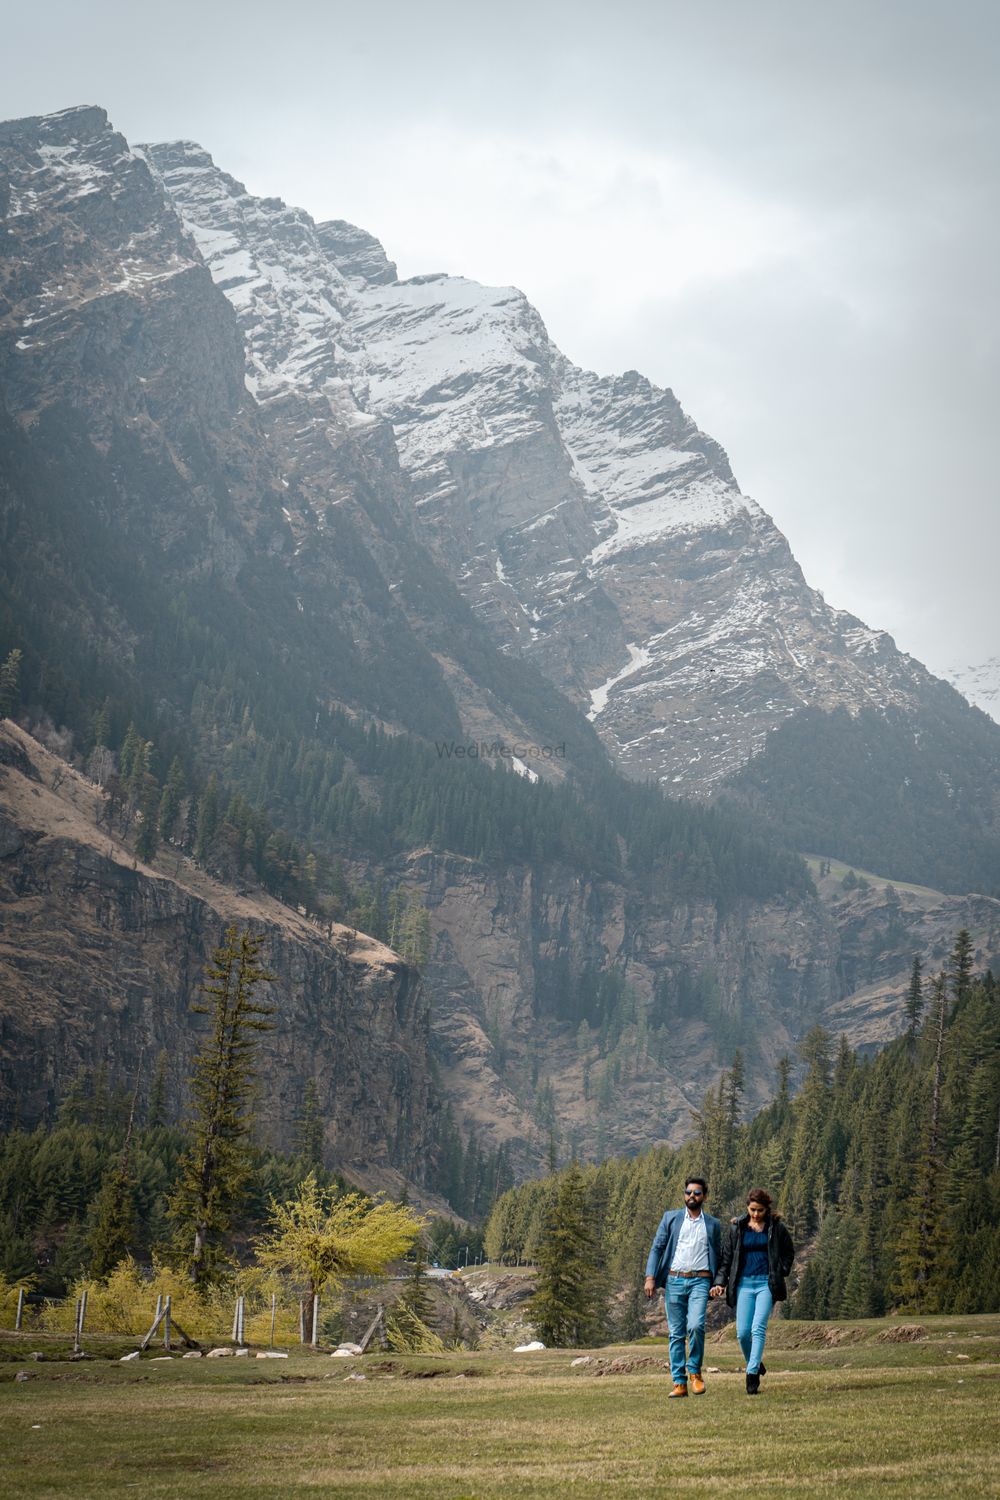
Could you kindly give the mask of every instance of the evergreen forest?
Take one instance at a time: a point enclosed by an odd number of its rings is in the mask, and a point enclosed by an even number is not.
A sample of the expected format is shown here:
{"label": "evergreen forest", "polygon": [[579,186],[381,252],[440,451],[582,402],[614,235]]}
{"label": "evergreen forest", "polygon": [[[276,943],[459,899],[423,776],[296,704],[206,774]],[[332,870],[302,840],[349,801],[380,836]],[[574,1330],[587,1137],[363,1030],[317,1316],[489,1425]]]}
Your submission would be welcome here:
{"label": "evergreen forest", "polygon": [[853,715],[842,708],[829,712],[806,708],[770,734],[763,750],[734,777],[725,796],[761,817],[790,847],[876,871],[890,879],[927,885],[948,892],[1000,893],[1000,833],[992,811],[1000,761],[995,725],[979,710],[972,714],[954,689],[940,681],[933,685],[933,713],[924,710],[917,721],[895,709],[868,707]]}
{"label": "evergreen forest", "polygon": [[[775,1100],[749,1121],[741,1119],[744,1067],[739,1053],[699,1107],[693,1138],[676,1151],[662,1146],[634,1158],[571,1167],[513,1189],[499,1197],[486,1224],[485,1247],[491,1259],[545,1263],[557,1234],[577,1245],[576,1254],[590,1256],[591,1276],[626,1295],[616,1332],[630,1338],[641,1332],[641,1283],[646,1257],[662,1212],[680,1204],[686,1174],[704,1175],[709,1181],[709,1210],[726,1222],[742,1211],[746,1192],[755,1185],[768,1189],[792,1232],[798,1252],[788,1313],[799,1318],[867,1318],[895,1310],[919,1313],[986,1312],[1000,1310],[1000,987],[991,972],[973,977],[968,933],[959,933],[947,970],[927,982],[915,962],[904,1034],[873,1057],[861,1055],[816,1027],[803,1039],[798,1058],[780,1061]],[[794,1096],[789,1083],[795,1062],[803,1073]],[[589,1303],[580,1316],[593,1319]]]}

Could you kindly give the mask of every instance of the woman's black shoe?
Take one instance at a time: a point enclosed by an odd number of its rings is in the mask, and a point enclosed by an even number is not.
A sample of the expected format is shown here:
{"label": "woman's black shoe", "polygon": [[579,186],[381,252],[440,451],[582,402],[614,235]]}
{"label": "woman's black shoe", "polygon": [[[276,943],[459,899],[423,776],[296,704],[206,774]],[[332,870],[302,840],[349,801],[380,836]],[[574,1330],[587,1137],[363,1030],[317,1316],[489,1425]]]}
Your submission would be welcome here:
{"label": "woman's black shoe", "polygon": [[748,1373],[746,1375],[746,1395],[751,1396],[759,1393],[760,1378],[759,1373]]}
{"label": "woman's black shoe", "polygon": [[759,1371],[758,1372],[760,1376],[764,1376],[767,1373],[765,1364],[762,1362],[759,1367]]}

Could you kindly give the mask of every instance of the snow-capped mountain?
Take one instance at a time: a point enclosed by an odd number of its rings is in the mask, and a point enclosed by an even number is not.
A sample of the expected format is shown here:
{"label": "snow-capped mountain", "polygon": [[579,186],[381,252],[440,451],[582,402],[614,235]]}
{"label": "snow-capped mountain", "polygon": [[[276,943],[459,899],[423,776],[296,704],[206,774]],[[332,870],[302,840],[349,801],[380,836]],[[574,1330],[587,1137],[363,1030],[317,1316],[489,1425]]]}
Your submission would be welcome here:
{"label": "snow-capped mountain", "polygon": [[687,792],[704,793],[747,760],[774,727],[803,707],[912,706],[931,679],[884,634],[831,607],[806,584],[784,538],[760,506],[740,492],[723,450],[688,417],[674,396],[635,372],[604,378],[575,367],[551,342],[539,314],[516,288],[489,288],[459,277],[427,275],[400,282],[377,240],[344,222],[324,225],[274,199],[256,199],[191,142],[142,148],[240,319],[247,342],[247,385],[264,406],[296,395],[311,402],[313,430],[296,429],[300,449],[330,451],[352,427],[377,418],[390,423],[424,538],[503,649],[524,655],[582,707],[625,770]]}
{"label": "snow-capped mountain", "polygon": [[[779,531],[737,487],[723,453],[665,392],[634,373],[603,379],[571,365],[520,292],[438,275],[401,282],[379,243],[363,230],[250,196],[190,142],[133,151],[98,109],[0,124],[0,634],[25,649],[25,718],[85,754],[100,705],[113,703],[119,744],[130,718],[273,820],[273,855],[298,870],[287,839],[311,840],[354,887],[419,889],[433,924],[424,991],[444,1088],[460,1116],[539,1160],[534,1073],[550,1072],[563,1127],[599,1153],[685,1133],[703,1090],[718,1081],[720,1035],[746,1040],[755,1087],[765,1089],[776,1059],[818,1020],[872,1043],[897,1031],[913,953],[935,964],[959,926],[971,928],[983,967],[1000,951],[1000,916],[988,892],[1000,889],[1000,730],[877,633],[830,609],[805,583]],[[94,908],[100,942],[74,952],[84,967],[111,945],[124,973],[138,936],[195,976],[203,958],[159,878],[140,901],[135,870],[119,869],[107,901],[108,869],[86,852],[67,854],[65,891]],[[576,1000],[624,975],[666,1054],[640,1053],[636,1018],[612,1138],[588,1102]],[[498,812],[434,743],[565,737],[567,758],[534,765],[571,781],[570,793],[499,777]],[[775,724],[780,729],[724,793],[755,812],[666,807],[609,773],[596,730],[629,771],[695,794],[716,788]],[[856,882],[851,891],[817,858],[817,894],[774,840],[947,893]],[[7,837],[10,900],[34,902],[34,844]],[[111,1056],[136,1018],[133,995],[86,1039],[95,1062]],[[45,1007],[66,977],[21,947],[14,959]],[[249,846],[225,835],[209,857],[242,884]],[[395,1120],[413,1093],[401,1053],[384,1115]],[[341,1109],[368,1075],[361,1055],[343,1062]],[[377,724],[389,729],[382,750],[407,769],[393,780],[379,770]],[[412,986],[407,1024],[428,1013]],[[396,820],[387,839],[376,816],[385,806]],[[302,1024],[325,1025],[322,1005]]]}

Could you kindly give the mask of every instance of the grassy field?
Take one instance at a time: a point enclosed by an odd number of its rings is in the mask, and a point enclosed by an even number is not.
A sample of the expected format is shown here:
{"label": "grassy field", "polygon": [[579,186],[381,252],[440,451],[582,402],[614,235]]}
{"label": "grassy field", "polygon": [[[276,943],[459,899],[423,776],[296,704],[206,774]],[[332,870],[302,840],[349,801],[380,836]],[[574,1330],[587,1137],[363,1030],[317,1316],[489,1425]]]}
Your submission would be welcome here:
{"label": "grassy field", "polygon": [[874,873],[859,866],[852,866],[836,859],[808,854],[804,854],[803,857],[815,882],[821,886],[820,869],[822,863],[829,864],[829,875],[824,878],[827,890],[838,885],[851,870],[858,879],[865,879],[871,885],[881,888],[892,885],[899,891],[903,891],[928,898],[936,903],[946,899],[943,893],[932,888],[902,881]]}
{"label": "grassy field", "polygon": [[678,1496],[748,1495],[765,1487],[768,1495],[938,1497],[997,1494],[996,1453],[1000,1438],[1000,1317],[841,1324],[774,1323],[761,1396],[747,1399],[732,1330],[707,1346],[708,1394],[668,1403],[663,1348],[648,1344],[595,1351],[591,1364],[570,1368],[575,1351],[406,1357],[376,1354],[349,1361],[309,1353],[278,1360],[68,1361],[58,1343],[0,1335],[0,1439],[4,1493],[13,1497],[166,1496],[362,1496],[481,1500],[526,1496]]}

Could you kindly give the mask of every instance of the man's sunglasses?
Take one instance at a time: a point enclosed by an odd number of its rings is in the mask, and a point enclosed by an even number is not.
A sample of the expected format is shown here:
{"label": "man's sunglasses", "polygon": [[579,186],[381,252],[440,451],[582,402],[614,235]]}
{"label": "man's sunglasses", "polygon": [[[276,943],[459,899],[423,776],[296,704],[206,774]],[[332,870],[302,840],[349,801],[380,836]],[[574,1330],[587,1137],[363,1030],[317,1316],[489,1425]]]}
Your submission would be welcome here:
{"label": "man's sunglasses", "polygon": [[684,1189],[684,1197],[691,1197],[700,1198],[704,1196],[702,1191],[697,1189],[693,1190]]}

